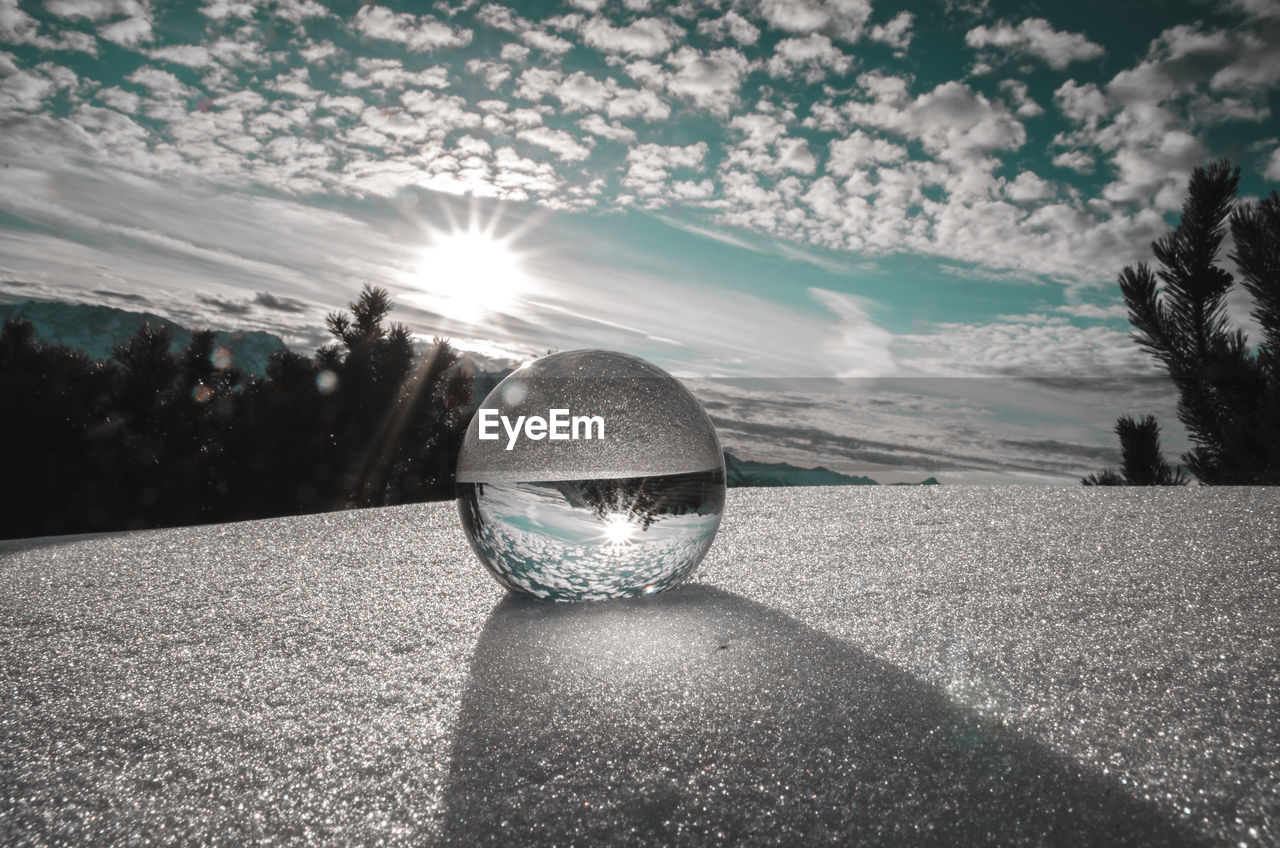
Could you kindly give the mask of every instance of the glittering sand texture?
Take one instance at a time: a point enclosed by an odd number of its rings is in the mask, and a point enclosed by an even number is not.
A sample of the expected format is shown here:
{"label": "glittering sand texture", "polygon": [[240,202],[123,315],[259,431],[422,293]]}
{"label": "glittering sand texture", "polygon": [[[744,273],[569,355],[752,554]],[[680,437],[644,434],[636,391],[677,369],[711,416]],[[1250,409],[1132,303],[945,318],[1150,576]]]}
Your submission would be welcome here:
{"label": "glittering sand texture", "polygon": [[1265,490],[929,489],[731,490],[720,535],[691,584],[644,600],[558,606],[506,599],[469,551],[451,503],[185,529],[0,543],[0,844],[777,844],[1278,845],[1280,837],[1280,494]]}

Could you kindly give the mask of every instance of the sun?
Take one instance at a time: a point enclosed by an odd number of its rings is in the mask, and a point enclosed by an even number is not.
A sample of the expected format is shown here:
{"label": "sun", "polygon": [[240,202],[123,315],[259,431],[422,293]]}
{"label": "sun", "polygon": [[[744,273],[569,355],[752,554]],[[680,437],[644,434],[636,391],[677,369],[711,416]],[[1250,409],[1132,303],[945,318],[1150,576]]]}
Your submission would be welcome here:
{"label": "sun", "polygon": [[450,319],[472,323],[492,313],[510,312],[530,287],[531,279],[522,266],[520,254],[509,239],[498,238],[492,232],[473,225],[465,229],[431,234],[429,243],[422,251],[407,282],[423,294],[431,307]]}
{"label": "sun", "polygon": [[622,546],[630,543],[635,533],[635,526],[628,521],[626,516],[621,514],[613,514],[606,518],[603,534],[605,539],[614,547]]}

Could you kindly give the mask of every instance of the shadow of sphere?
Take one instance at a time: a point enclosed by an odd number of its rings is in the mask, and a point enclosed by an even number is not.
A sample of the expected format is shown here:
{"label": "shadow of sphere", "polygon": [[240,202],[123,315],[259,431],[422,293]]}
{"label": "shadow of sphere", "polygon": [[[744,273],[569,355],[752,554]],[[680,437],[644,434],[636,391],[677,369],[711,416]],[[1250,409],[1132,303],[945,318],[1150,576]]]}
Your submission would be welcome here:
{"label": "shadow of sphere", "polygon": [[851,646],[755,602],[696,583],[651,598],[565,606],[509,597],[494,610],[479,641],[458,722],[445,801],[444,839],[447,844],[626,844],[1121,845],[1192,845],[1197,839],[1161,817],[1154,807],[1067,759],[958,707],[940,690]]}

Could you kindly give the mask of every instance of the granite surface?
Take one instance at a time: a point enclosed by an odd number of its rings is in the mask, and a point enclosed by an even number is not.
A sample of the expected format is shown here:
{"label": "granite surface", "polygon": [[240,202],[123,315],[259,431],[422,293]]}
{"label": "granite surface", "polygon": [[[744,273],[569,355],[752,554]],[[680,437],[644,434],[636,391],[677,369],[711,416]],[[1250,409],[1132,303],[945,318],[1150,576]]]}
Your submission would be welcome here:
{"label": "granite surface", "polygon": [[473,558],[450,503],[193,528],[0,542],[0,844],[837,844],[1278,845],[1280,828],[1280,493],[1259,489],[862,488],[731,490],[720,536],[691,584],[639,601],[554,606],[508,599]]}

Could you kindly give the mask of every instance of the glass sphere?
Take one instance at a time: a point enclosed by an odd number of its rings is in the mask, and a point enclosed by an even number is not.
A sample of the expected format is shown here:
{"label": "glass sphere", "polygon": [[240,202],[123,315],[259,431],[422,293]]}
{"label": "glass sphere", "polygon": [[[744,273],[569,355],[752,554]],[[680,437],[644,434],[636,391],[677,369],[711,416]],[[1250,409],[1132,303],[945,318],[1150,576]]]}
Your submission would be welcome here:
{"label": "glass sphere", "polygon": [[671,375],[640,358],[601,350],[581,350],[548,355],[513,372],[489,393],[470,422],[460,450],[456,475],[459,513],[469,541],[488,571],[512,592],[561,601],[630,597],[665,590],[688,576],[707,552],[719,527],[725,498],[725,465],[713,423],[695,397]]}

